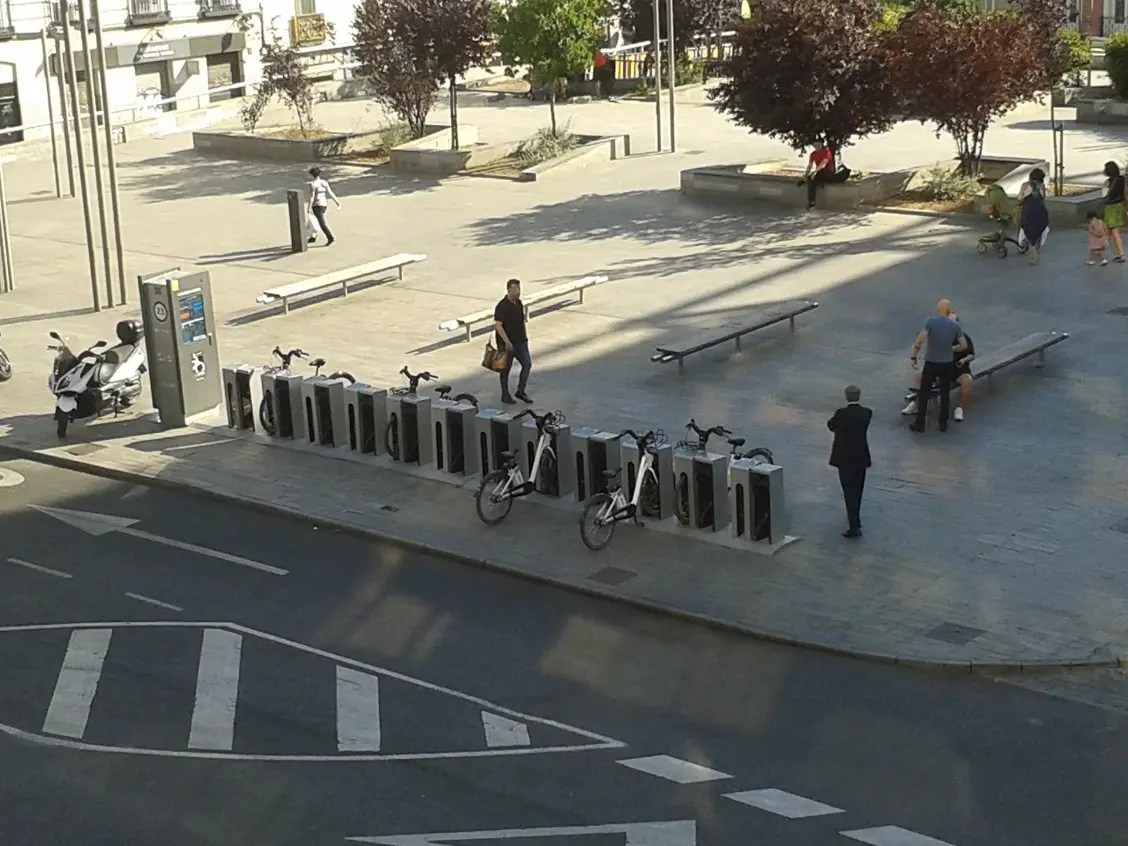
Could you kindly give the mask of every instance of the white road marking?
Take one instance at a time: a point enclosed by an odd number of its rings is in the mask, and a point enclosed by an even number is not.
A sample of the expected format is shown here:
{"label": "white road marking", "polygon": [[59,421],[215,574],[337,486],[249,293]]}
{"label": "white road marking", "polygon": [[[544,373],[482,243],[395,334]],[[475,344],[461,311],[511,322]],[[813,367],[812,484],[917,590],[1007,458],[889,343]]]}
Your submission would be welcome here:
{"label": "white road marking", "polygon": [[883,826],[874,828],[841,832],[842,836],[873,846],[954,846],[952,844],[895,826]]}
{"label": "white road marking", "polygon": [[777,789],[764,789],[725,794],[726,798],[790,819],[797,819],[843,813],[843,810],[800,796]]}
{"label": "white road marking", "polygon": [[14,487],[24,483],[26,478],[21,474],[13,470],[9,470],[4,468],[0,468],[0,488]]}
{"label": "white road marking", "polygon": [[231,751],[233,742],[241,656],[242,636],[222,629],[208,628],[204,630],[199,663],[195,701],[188,744],[189,749]]}
{"label": "white road marking", "polygon": [[140,520],[110,515],[33,505],[32,508],[96,537],[115,532],[223,561],[236,564],[275,575],[283,576],[289,574],[286,570],[239,556],[160,536],[139,529],[131,528]]}
{"label": "white road marking", "polygon": [[48,575],[66,579],[74,578],[72,574],[50,568],[21,559],[11,557],[6,559],[8,563]]}
{"label": "white road marking", "polygon": [[126,591],[125,595],[129,598],[156,606],[168,610],[179,612],[183,611],[182,607],[167,603],[144,595]]}
{"label": "white road marking", "polygon": [[338,665],[336,690],[337,700],[337,726],[338,750],[344,752],[379,751],[381,743],[381,733],[379,687],[379,677]]}
{"label": "white road marking", "polygon": [[553,837],[624,834],[626,846],[696,846],[696,823],[692,820],[548,828],[518,829],[367,837],[347,837],[348,841],[386,846],[426,846],[432,844],[485,840],[499,840]]}
{"label": "white road marking", "polygon": [[211,751],[163,750],[86,743],[47,736],[0,723],[0,733],[24,741],[49,747],[127,755],[179,759],[251,761],[308,762],[319,763],[439,760],[571,753],[625,748],[627,743],[553,720],[522,713],[475,696],[372,665],[238,624],[225,622],[139,621],[118,621],[93,623],[65,623],[0,626],[0,633],[27,631],[86,630],[101,628],[206,628],[223,629],[288,647],[366,672],[401,681],[421,689],[443,694],[516,719],[550,727],[586,738],[593,742],[543,747],[509,748],[465,751],[356,755],[249,754]]}
{"label": "white road marking", "polygon": [[731,778],[728,774],[697,764],[666,755],[653,756],[617,761],[622,765],[652,775],[682,784],[705,782]]}
{"label": "white road marking", "polygon": [[509,719],[483,710],[481,713],[484,732],[487,746],[491,748],[529,746],[530,738],[527,725],[521,722]]}
{"label": "white road marking", "polygon": [[84,735],[105,659],[111,640],[112,630],[107,628],[77,630],[72,633],[43,726],[45,733],[71,738],[81,739]]}

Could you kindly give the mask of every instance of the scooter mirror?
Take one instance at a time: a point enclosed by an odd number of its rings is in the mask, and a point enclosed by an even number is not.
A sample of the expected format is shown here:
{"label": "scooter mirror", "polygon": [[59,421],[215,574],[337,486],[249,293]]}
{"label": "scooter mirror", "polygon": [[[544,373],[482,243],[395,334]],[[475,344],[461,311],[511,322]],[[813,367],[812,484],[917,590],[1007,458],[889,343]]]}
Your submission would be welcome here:
{"label": "scooter mirror", "polygon": [[49,332],[49,336],[53,339],[61,342],[62,340],[58,333],[54,331]]}
{"label": "scooter mirror", "polygon": [[93,345],[90,349],[96,349],[104,347],[107,345],[105,341],[99,341]]}

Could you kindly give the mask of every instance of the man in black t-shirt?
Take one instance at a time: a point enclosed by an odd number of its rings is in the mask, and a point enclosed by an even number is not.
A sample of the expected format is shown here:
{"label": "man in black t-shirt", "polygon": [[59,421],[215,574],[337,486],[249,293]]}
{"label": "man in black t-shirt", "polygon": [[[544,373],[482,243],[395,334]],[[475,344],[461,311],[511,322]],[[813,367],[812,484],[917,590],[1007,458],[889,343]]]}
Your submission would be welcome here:
{"label": "man in black t-shirt", "polygon": [[505,369],[499,373],[502,393],[502,402],[506,404],[516,404],[509,391],[509,376],[515,359],[522,365],[515,398],[531,405],[532,400],[525,391],[532,365],[529,349],[524,307],[520,299],[520,280],[511,278],[507,283],[507,295],[496,305],[494,314],[497,348],[508,352],[508,363]]}
{"label": "man in black t-shirt", "polygon": [[[957,422],[963,422],[965,411],[971,404],[974,380],[971,370],[971,363],[975,357],[975,347],[971,338],[965,331],[966,350],[954,349],[954,377],[953,382],[959,386],[959,395],[958,404],[953,413],[953,419]],[[914,379],[914,385],[911,390],[913,397],[902,413],[907,416],[916,415],[918,406],[918,395],[921,383],[921,375],[918,371]],[[959,323],[959,317],[953,313],[950,318]]]}

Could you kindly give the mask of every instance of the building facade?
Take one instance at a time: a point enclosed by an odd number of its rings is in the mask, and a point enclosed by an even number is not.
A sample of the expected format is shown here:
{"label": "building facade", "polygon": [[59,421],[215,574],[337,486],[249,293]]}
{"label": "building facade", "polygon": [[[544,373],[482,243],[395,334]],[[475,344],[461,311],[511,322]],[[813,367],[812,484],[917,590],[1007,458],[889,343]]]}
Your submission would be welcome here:
{"label": "building facade", "polygon": [[[101,29],[105,53],[108,106],[116,125],[156,119],[168,113],[199,110],[244,95],[247,85],[260,81],[262,39],[280,38],[306,56],[311,77],[322,79],[340,78],[346,71],[354,6],[352,0],[274,0],[252,6],[245,0],[97,0],[97,21],[90,0],[85,1],[92,66],[98,66],[94,29]],[[85,115],[89,95],[101,112],[100,86],[94,84],[88,91],[77,4],[55,0],[0,0],[0,145],[47,137],[49,123],[48,96],[59,114],[59,72],[70,103],[63,30],[68,23],[80,106]],[[46,35],[46,62],[42,45]],[[19,132],[3,131],[22,126]]]}

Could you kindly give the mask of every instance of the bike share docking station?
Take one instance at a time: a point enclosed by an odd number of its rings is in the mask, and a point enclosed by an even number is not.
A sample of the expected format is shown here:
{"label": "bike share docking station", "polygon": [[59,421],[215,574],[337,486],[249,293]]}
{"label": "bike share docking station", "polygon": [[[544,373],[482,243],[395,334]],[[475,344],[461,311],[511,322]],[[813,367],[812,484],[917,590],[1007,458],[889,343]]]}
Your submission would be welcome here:
{"label": "bike share docking station", "polygon": [[389,457],[401,463],[429,467],[434,461],[431,427],[432,419],[430,399],[412,394],[398,394],[388,393],[386,400],[386,435]]}
{"label": "bike share docking station", "polygon": [[787,534],[784,507],[783,467],[747,459],[739,459],[729,465],[731,486],[729,491],[733,539],[769,548],[773,551],[797,539]]}
{"label": "bike share docking station", "polygon": [[620,470],[622,456],[618,435],[588,427],[583,427],[572,432],[572,449],[569,461],[575,473],[575,502],[582,503],[606,487],[606,480],[603,475],[606,470]]}
{"label": "bike share docking station", "polygon": [[[162,426],[169,429],[185,426],[191,419],[214,411],[224,400],[225,387],[222,383],[209,275],[207,271],[184,272],[177,268],[156,274],[138,277],[151,395]],[[235,408],[239,413],[229,417],[232,422],[245,420],[244,406],[237,403]]]}
{"label": "bike share docking station", "polygon": [[308,377],[301,381],[300,392],[302,402],[304,426],[302,430],[304,439],[310,444],[334,448],[343,448],[349,445],[345,390],[350,384],[347,379],[316,375]]}
{"label": "bike share docking station", "polygon": [[475,420],[478,410],[471,402],[465,400],[459,401],[443,398],[437,398],[432,401],[431,409],[433,424],[430,429],[433,442],[434,463],[437,470],[450,474],[473,475],[477,472],[475,457],[477,453],[476,445]]}
{"label": "bike share docking station", "polygon": [[[657,514],[641,514],[641,516],[665,520],[674,516],[675,488],[675,479],[673,465],[673,447],[664,443],[650,449],[653,455],[653,467],[658,479],[658,496],[659,508]],[[623,471],[622,483],[627,491],[634,492],[638,471],[641,465],[642,455],[638,445],[633,439],[626,437],[621,440],[621,456]]]}
{"label": "bike share docking station", "polygon": [[387,418],[387,390],[360,383],[344,387],[344,393],[349,447],[351,451],[366,455],[385,455],[384,434]]}
{"label": "bike share docking station", "polygon": [[672,461],[676,490],[684,491],[685,503],[689,517],[688,527],[716,532],[729,526],[728,455],[679,448],[673,451]]}
{"label": "bike share docking station", "polygon": [[274,432],[267,432],[275,437],[291,439],[304,437],[304,412],[301,386],[304,379],[300,376],[286,372],[267,370],[260,375],[262,402],[258,407],[263,408],[269,407],[269,413],[273,422]]}
{"label": "bike share docking station", "polygon": [[[549,444],[556,459],[550,468],[544,464],[550,459],[547,452],[542,455],[540,473],[544,474],[542,483],[538,483],[537,493],[555,499],[564,500],[570,498],[575,489],[575,481],[569,457],[573,450],[572,433],[567,423],[545,427],[549,437]],[[525,479],[530,478],[540,436],[535,420],[525,418],[521,425],[521,445],[518,451],[518,461]]]}
{"label": "bike share docking station", "polygon": [[501,452],[516,450],[519,462],[521,459],[521,440],[522,420],[516,418],[515,414],[495,409],[482,409],[475,417],[476,448],[473,454],[477,456],[475,471],[483,476],[502,467]]}

